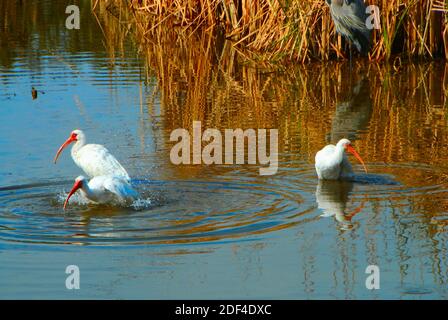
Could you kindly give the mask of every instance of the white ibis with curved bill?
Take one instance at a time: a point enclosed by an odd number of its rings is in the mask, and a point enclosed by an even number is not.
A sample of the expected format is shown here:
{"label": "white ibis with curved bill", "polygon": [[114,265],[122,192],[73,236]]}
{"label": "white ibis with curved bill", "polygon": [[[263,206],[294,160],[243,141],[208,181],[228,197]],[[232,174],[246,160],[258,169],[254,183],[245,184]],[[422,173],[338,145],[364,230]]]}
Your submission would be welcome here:
{"label": "white ibis with curved bill", "polygon": [[130,178],[127,172],[114,156],[102,145],[96,144],[86,144],[85,134],[80,130],[73,130],[69,137],[61,146],[58,150],[54,159],[54,164],[65,147],[74,142],[75,142],[71,150],[71,155],[75,163],[79,167],[90,177],[103,176],[110,175],[124,178],[129,181]]}
{"label": "white ibis with curved bill", "polygon": [[319,179],[329,180],[348,179],[353,178],[353,172],[352,167],[345,152],[347,151],[353,154],[362,164],[366,173],[368,173],[363,160],[353,147],[351,143],[348,139],[342,139],[335,145],[328,145],[319,151],[317,153],[315,157],[315,168]]}
{"label": "white ibis with curved bill", "polygon": [[75,182],[64,203],[64,210],[65,210],[69,200],[73,194],[79,190],[84,197],[92,202],[102,204],[123,204],[130,203],[138,197],[138,194],[127,181],[123,177],[109,176],[96,176],[89,181],[83,176],[78,176],[75,180]]}

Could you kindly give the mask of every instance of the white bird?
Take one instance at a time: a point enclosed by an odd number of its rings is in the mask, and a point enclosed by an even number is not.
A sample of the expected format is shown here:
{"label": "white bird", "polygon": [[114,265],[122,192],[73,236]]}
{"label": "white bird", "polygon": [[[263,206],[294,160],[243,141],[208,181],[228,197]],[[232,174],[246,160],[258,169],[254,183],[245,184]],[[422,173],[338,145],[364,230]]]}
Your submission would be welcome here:
{"label": "white bird", "polygon": [[111,175],[124,178],[129,181],[130,178],[127,172],[118,161],[103,145],[95,144],[86,144],[85,134],[80,130],[75,130],[71,132],[70,136],[60,147],[54,159],[55,164],[63,149],[73,142],[75,142],[71,150],[71,155],[75,163],[79,167],[90,177]]}
{"label": "white bird", "polygon": [[353,177],[353,172],[352,167],[345,152],[346,150],[351,153],[360,161],[363,166],[365,171],[367,172],[364,162],[360,156],[353,147],[348,139],[342,139],[335,145],[328,145],[319,151],[317,153],[315,157],[315,168],[319,179],[332,180],[345,179],[349,179]]}
{"label": "white bird", "polygon": [[78,176],[75,180],[75,182],[64,203],[64,211],[71,196],[79,189],[83,197],[95,203],[106,204],[125,204],[137,199],[138,194],[132,187],[124,177],[110,176],[96,176],[89,181],[83,176]]}

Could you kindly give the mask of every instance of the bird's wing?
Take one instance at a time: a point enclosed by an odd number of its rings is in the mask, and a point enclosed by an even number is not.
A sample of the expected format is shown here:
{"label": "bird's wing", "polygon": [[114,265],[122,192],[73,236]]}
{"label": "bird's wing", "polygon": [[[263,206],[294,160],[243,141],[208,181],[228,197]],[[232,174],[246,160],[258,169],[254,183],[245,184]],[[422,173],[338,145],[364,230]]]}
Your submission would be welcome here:
{"label": "bird's wing", "polygon": [[97,198],[92,200],[99,202],[100,203],[106,203],[112,201],[117,197],[114,191],[109,188],[106,187],[107,181],[111,179],[111,177],[109,176],[94,176],[88,183],[89,187],[94,193],[94,197]]}
{"label": "bird's wing", "polygon": [[337,32],[350,40],[357,48],[362,53],[366,53],[370,48],[370,38],[371,30],[368,29],[366,23],[368,16],[366,12],[366,6],[362,0],[345,0],[342,6],[332,5],[330,7],[331,15],[334,21]]}
{"label": "bird's wing", "polygon": [[103,187],[107,190],[113,193],[122,200],[130,200],[135,199],[138,195],[137,193],[126,180],[120,177],[105,177],[103,181]]}
{"label": "bird's wing", "polygon": [[80,164],[85,171],[90,177],[103,176],[109,175],[120,176],[127,180],[131,180],[127,172],[118,161],[104,146],[96,144],[88,144],[79,151],[80,155],[79,160]]}
{"label": "bird's wing", "polygon": [[326,146],[316,153],[315,160],[316,163],[322,162],[326,162],[324,161],[335,152],[335,146],[330,144]]}

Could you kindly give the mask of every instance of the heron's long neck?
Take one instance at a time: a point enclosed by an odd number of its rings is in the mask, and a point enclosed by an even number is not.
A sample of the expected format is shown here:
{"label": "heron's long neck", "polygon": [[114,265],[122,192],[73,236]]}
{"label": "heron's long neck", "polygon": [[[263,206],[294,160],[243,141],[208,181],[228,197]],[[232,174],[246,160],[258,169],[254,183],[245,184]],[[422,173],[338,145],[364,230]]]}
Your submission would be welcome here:
{"label": "heron's long neck", "polygon": [[76,158],[77,156],[78,151],[85,145],[85,138],[83,137],[79,138],[78,138],[77,142],[74,144],[71,150],[71,154],[73,158]]}

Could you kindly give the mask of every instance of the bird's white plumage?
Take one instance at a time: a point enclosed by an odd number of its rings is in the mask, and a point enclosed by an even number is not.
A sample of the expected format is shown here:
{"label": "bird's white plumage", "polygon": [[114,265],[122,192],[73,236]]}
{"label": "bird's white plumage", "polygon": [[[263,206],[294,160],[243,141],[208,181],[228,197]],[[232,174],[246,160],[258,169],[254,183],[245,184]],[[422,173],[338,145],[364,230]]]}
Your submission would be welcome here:
{"label": "bird's white plumage", "polygon": [[352,167],[345,152],[344,146],[344,142],[348,141],[350,143],[347,139],[341,139],[336,146],[334,145],[328,145],[319,151],[317,153],[315,157],[315,168],[319,179],[330,180],[344,179],[348,179],[353,176],[353,172]]}
{"label": "bird's white plumage", "polygon": [[77,166],[81,168],[89,177],[103,176],[108,175],[120,176],[128,180],[130,179],[128,173],[118,161],[104,146],[96,144],[88,144],[77,148],[76,143],[72,148],[72,157]]}
{"label": "bird's white plumage", "polygon": [[72,132],[76,134],[77,140],[71,150],[72,157],[77,166],[81,168],[89,177],[104,176],[110,175],[123,178],[129,181],[130,179],[129,175],[127,172],[114,156],[103,146],[98,144],[86,144],[85,134],[80,130],[75,130]]}
{"label": "bird's white plumage", "polygon": [[125,204],[134,200],[138,197],[138,193],[134,190],[127,180],[122,177],[112,176],[97,176],[93,178],[87,183],[87,178],[81,176],[76,179],[76,181],[82,180],[82,186],[80,189],[81,194],[87,199],[95,203],[108,204]]}

